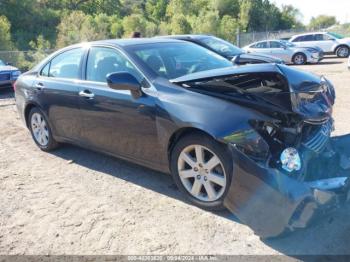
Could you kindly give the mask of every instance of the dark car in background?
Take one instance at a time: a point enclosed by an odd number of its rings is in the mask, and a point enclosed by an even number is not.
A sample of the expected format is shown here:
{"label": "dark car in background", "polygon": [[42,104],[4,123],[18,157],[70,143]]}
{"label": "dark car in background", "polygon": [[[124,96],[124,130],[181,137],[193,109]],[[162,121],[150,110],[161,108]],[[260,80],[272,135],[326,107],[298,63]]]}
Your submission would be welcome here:
{"label": "dark car in background", "polygon": [[15,94],[18,111],[38,147],[45,151],[53,150],[61,143],[70,143],[125,159],[153,169],[172,174],[175,183],[189,201],[205,209],[214,210],[226,207],[258,234],[264,237],[277,236],[285,231],[305,227],[318,213],[337,207],[348,199],[349,188],[350,136],[330,137],[333,128],[332,109],[335,98],[334,88],[328,80],[284,65],[268,64],[233,66],[231,62],[211,51],[193,43],[171,39],[141,39],[108,40],[75,45],[57,51],[17,80]]}
{"label": "dark car in background", "polygon": [[12,85],[17,79],[21,72],[18,68],[12,66],[0,60],[0,88],[6,88],[12,86]]}
{"label": "dark car in background", "polygon": [[240,65],[250,64],[271,63],[283,64],[284,63],[282,59],[272,56],[252,53],[248,53],[242,49],[220,38],[210,35],[171,35],[167,36],[159,36],[162,38],[168,38],[181,40],[191,42],[204,47],[222,56],[231,61],[235,64]]}

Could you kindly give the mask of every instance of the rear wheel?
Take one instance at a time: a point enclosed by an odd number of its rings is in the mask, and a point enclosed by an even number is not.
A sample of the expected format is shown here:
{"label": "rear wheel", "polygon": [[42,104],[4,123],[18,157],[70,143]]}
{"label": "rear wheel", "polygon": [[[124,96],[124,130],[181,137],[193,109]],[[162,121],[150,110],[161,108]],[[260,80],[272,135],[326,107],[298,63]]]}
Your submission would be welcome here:
{"label": "rear wheel", "polygon": [[229,152],[225,146],[220,144],[208,136],[200,134],[192,134],[184,137],[177,143],[172,151],[171,158],[171,167],[174,180],[178,187],[187,197],[191,202],[200,207],[210,210],[217,210],[224,209],[223,202],[231,182],[232,170],[232,162]]}
{"label": "rear wheel", "polygon": [[336,55],[341,58],[345,58],[349,56],[349,47],[345,46],[339,46],[336,50]]}
{"label": "rear wheel", "polygon": [[304,56],[306,55],[302,53],[298,53],[294,55],[292,59],[293,64],[298,65],[302,65],[306,64],[307,60],[306,56]]}
{"label": "rear wheel", "polygon": [[58,144],[54,139],[49,125],[47,120],[42,112],[37,108],[34,108],[30,110],[28,122],[29,120],[29,128],[31,132],[33,138],[35,142],[40,149],[44,151],[50,151],[54,149],[58,146]]}

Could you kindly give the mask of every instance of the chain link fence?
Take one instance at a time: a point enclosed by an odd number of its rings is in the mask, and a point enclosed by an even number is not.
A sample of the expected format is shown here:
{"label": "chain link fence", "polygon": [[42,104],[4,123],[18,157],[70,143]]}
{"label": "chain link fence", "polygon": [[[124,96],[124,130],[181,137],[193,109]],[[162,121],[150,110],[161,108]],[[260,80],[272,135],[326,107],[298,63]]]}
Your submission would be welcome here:
{"label": "chain link fence", "polygon": [[28,51],[0,51],[0,58],[3,62],[11,65],[18,68],[23,72],[27,71],[46,57],[53,52],[55,51],[53,50],[32,50]]}

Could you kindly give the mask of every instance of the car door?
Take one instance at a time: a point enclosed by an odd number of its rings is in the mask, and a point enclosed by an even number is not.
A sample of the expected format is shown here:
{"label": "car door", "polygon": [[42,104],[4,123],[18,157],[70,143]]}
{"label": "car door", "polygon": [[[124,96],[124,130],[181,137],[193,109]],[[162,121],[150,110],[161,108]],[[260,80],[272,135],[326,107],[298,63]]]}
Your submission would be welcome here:
{"label": "car door", "polygon": [[35,93],[40,105],[45,112],[49,119],[54,135],[71,140],[78,140],[80,135],[81,122],[78,95],[79,89],[78,82],[81,77],[81,64],[84,51],[82,48],[75,48],[63,52],[57,55],[46,64],[33,82]]}
{"label": "car door", "polygon": [[288,47],[284,45],[277,41],[269,41],[269,47],[270,53],[268,53],[272,56],[277,57],[281,59],[285,62],[290,62],[292,54],[291,55],[291,50],[287,48]]}
{"label": "car door", "polygon": [[[156,115],[155,104],[156,91],[149,87],[148,82],[140,72],[126,56],[118,50],[109,47],[93,46],[89,51],[86,63],[85,80],[81,82],[79,102],[83,121],[82,133],[83,141],[86,144],[103,151],[133,159],[143,162],[151,162],[156,159],[152,152],[157,152],[153,150],[157,143]],[[138,79],[143,86],[143,95],[138,98],[133,98],[129,90],[117,90],[109,88],[106,81],[106,76],[114,72],[129,72]]]}
{"label": "car door", "polygon": [[333,50],[334,42],[335,42],[334,38],[331,37],[326,34],[315,34],[315,39],[317,43],[317,45],[315,44],[311,46],[317,46],[321,48],[324,52],[332,52]]}

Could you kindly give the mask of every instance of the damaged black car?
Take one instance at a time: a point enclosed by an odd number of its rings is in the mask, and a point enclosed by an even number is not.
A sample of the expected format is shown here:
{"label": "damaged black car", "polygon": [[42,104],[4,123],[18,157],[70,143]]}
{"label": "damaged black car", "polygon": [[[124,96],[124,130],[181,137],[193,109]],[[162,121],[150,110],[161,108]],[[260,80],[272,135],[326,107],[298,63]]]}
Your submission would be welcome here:
{"label": "damaged black car", "polygon": [[332,111],[335,100],[335,89],[327,79],[282,65],[268,64],[234,66],[227,60],[211,51],[192,43],[169,39],[154,39],[141,39],[108,40],[76,45],[57,51],[28,72],[20,76],[15,85],[16,102],[19,113],[38,147],[45,151],[53,150],[63,143],[70,143],[118,157],[162,172],[171,173],[177,186],[192,203],[204,209],[215,210],[227,208],[262,237],[272,237],[307,226],[315,217],[332,210],[348,200],[350,167],[350,136],[330,137],[334,126]]}

